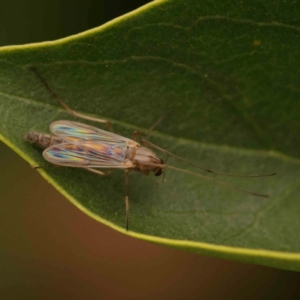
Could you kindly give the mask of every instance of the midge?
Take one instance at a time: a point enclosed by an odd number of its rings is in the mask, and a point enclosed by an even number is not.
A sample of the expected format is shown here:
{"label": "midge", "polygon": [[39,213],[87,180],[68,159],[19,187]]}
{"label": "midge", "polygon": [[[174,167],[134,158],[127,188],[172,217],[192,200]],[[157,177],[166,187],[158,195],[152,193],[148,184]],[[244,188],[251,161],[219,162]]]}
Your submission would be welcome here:
{"label": "midge", "polygon": [[[144,135],[136,130],[134,133],[133,140],[116,134],[112,133],[112,127],[109,121],[88,116],[78,113],[69,108],[57,95],[38,72],[36,68],[31,67],[31,69],[37,76],[54,98],[71,114],[81,118],[98,122],[105,123],[110,131],[102,130],[92,126],[76,122],[61,120],[53,122],[50,126],[50,130],[54,135],[35,132],[27,133],[25,137],[30,143],[35,144],[44,149],[43,155],[46,160],[55,165],[71,167],[82,168],[100,175],[107,175],[108,171],[101,171],[97,169],[123,169],[125,173],[126,195],[125,193],[126,216],[126,228],[128,231],[129,221],[128,175],[128,172],[132,170],[141,172],[147,176],[151,171],[156,176],[160,176],[166,167],[172,169],[194,175],[204,179],[250,195],[267,198],[268,195],[260,194],[238,188],[227,183],[187,170],[168,165],[151,150],[145,146],[152,147],[166,154],[167,158],[171,156],[197,168],[207,172],[226,176],[243,177],[263,177],[276,175],[276,173],[261,175],[236,175],[227,173],[223,173],[211,170],[192,163],[157,146],[142,138],[140,145],[136,140],[137,135]],[[148,133],[157,125],[158,121],[148,132]]]}

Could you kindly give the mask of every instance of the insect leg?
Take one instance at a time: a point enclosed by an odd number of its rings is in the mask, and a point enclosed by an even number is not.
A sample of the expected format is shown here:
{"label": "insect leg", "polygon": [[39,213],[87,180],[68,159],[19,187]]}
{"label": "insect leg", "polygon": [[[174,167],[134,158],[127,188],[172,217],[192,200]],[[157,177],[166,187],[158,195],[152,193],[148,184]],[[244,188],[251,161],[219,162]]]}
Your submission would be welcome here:
{"label": "insect leg", "polygon": [[46,81],[39,73],[35,67],[30,67],[30,68],[36,75],[38,77],[45,87],[49,92],[56,100],[59,104],[65,108],[71,115],[82,118],[84,119],[102,123],[105,123],[109,131],[113,131],[112,128],[110,121],[103,119],[91,117],[77,112],[73,110],[59,98],[59,97],[50,87]]}
{"label": "insect leg", "polygon": [[[104,172],[90,168],[83,168],[91,172],[98,174],[98,175],[107,176],[112,172],[110,171],[104,171]],[[42,169],[52,167],[62,167],[64,166],[54,165],[47,165],[43,166],[40,166],[32,167],[36,170],[37,169]]]}
{"label": "insect leg", "polygon": [[140,131],[136,130],[135,130],[133,134],[133,140],[136,141],[138,136],[146,136],[146,134]]}
{"label": "insect leg", "polygon": [[129,228],[129,198],[128,193],[129,195],[128,189],[129,175],[128,177],[129,169],[125,169],[125,199],[126,215],[126,229],[128,232]]}
{"label": "insect leg", "polygon": [[33,167],[33,169],[37,170],[38,169],[42,169],[54,167],[62,167],[62,166],[51,164],[53,165],[42,165]]}
{"label": "insect leg", "polygon": [[110,171],[102,171],[96,170],[92,168],[83,168],[91,172],[98,174],[102,176],[107,176],[112,172]]}
{"label": "insect leg", "polygon": [[142,136],[147,137],[156,126],[160,123],[163,118],[163,116],[161,116],[150,128],[146,133],[140,132],[142,131],[135,130],[133,134],[133,140],[136,141],[137,137],[138,136]]}

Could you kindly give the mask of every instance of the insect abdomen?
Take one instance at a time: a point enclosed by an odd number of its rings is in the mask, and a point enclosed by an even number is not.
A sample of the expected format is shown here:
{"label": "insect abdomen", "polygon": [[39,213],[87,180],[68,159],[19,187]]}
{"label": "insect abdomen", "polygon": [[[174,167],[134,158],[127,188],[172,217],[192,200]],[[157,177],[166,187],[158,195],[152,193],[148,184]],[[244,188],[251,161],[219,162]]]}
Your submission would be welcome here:
{"label": "insect abdomen", "polygon": [[62,138],[54,136],[47,134],[40,133],[36,132],[30,132],[25,135],[25,139],[31,143],[32,144],[34,144],[44,149],[45,149],[53,145],[58,144],[63,142]]}

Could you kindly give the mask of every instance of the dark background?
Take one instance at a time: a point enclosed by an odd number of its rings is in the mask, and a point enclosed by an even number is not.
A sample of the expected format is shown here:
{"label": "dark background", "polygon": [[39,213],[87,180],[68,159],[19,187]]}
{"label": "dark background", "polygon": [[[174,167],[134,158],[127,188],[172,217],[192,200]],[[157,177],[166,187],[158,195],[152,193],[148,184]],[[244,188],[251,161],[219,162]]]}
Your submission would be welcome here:
{"label": "dark background", "polygon": [[[300,275],[296,273],[191,254],[130,238],[116,232],[89,218],[71,204],[5,145],[0,144],[0,206],[0,252],[0,299],[154,299],[241,299],[300,299],[300,289],[297,285],[300,281]],[[37,42],[57,39],[95,27],[144,4],[148,1],[54,0],[0,0],[0,46]]]}

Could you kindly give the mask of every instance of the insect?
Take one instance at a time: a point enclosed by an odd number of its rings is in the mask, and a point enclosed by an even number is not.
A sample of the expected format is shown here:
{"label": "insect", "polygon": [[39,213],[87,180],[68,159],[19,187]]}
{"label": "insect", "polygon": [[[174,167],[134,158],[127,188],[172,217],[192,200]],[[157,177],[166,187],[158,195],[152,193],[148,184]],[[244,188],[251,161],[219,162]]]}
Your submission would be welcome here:
{"label": "insect", "polygon": [[[244,193],[259,197],[268,197],[268,195],[260,194],[238,188],[227,183],[198,173],[168,165],[151,150],[147,147],[151,147],[167,155],[173,157],[199,169],[206,172],[220,175],[238,177],[263,177],[276,175],[277,173],[262,175],[238,175],[214,171],[192,163],[144,139],[139,144],[136,140],[137,136],[143,134],[135,130],[133,140],[113,133],[111,123],[107,120],[95,118],[75,112],[60,99],[56,93],[52,90],[44,79],[39,73],[35,67],[30,68],[37,76],[46,88],[57,101],[61,105],[71,114],[77,117],[102,123],[105,123],[109,131],[104,130],[78,122],[61,120],[51,123],[50,130],[54,135],[35,132],[26,133],[25,139],[31,143],[35,144],[44,149],[43,155],[46,160],[55,165],[87,169],[85,170],[104,176],[110,172],[97,170],[100,169],[123,169],[125,172],[125,179],[126,191],[125,196],[126,218],[126,229],[129,230],[129,218],[128,175],[130,170],[138,171],[146,175],[153,171],[155,176],[160,176],[166,168],[172,169],[190,174]],[[160,120],[152,126],[148,132],[152,130]]]}

